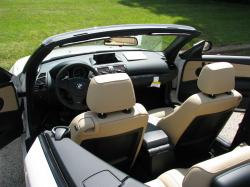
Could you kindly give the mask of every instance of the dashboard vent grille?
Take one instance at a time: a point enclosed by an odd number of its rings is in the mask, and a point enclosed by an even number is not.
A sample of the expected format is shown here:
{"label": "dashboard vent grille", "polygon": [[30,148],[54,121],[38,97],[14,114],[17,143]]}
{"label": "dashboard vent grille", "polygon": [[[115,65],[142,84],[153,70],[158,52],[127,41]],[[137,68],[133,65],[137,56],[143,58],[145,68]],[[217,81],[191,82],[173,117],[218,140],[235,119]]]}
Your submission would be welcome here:
{"label": "dashboard vent grille", "polygon": [[107,74],[111,72],[109,67],[107,66],[103,67],[98,67],[97,70],[99,74]]}
{"label": "dashboard vent grille", "polygon": [[125,65],[116,65],[112,67],[114,68],[113,69],[115,73],[125,73],[126,72],[126,68]]}
{"label": "dashboard vent grille", "polygon": [[46,83],[46,73],[42,73],[40,74],[39,74],[36,81],[35,80],[34,91],[36,92],[47,88]]}
{"label": "dashboard vent grille", "polygon": [[40,77],[42,78],[38,78],[36,82],[36,85],[45,85],[46,81],[46,77]]}
{"label": "dashboard vent grille", "polygon": [[39,74],[38,78],[45,77],[46,77],[46,73],[43,73]]}

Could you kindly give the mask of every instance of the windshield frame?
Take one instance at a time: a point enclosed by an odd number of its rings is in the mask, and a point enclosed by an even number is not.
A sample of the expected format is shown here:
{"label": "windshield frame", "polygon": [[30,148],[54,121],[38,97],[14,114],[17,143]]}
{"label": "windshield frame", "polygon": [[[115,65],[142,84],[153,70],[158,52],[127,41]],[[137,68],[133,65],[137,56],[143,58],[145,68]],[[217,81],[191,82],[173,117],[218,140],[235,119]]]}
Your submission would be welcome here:
{"label": "windshield frame", "polygon": [[[172,36],[171,42],[166,45],[166,47],[164,47],[160,50],[158,50],[150,49],[141,45],[133,46],[125,46],[115,45],[109,46],[109,45],[105,45],[105,39],[108,39],[112,37],[104,37],[81,41],[78,42],[68,43],[64,45],[56,47],[45,57],[42,63],[46,63],[55,60],[65,58],[87,54],[96,53],[110,52],[119,51],[128,51],[126,50],[132,51],[136,51],[140,50],[141,51],[145,51],[158,52],[163,53],[167,47],[168,48],[179,36],[180,35],[172,34],[168,34],[163,33],[165,34],[138,35],[132,37],[147,37],[168,36]],[[98,45],[100,44],[94,45],[96,44],[90,45],[92,44],[89,45],[86,43],[96,42],[100,41],[103,41],[103,44]],[[94,48],[98,48],[95,50],[89,51],[91,50],[86,50],[87,47]],[[58,52],[61,50],[64,50],[63,55],[61,52],[61,56]],[[103,49],[100,50],[100,46],[102,48],[103,45]],[[82,51],[78,50],[82,47]],[[70,51],[72,52],[68,53],[67,52],[67,48],[69,52]],[[105,49],[105,46],[107,46],[108,49]],[[84,45],[85,44],[86,44],[88,45]]]}
{"label": "windshield frame", "polygon": [[175,34],[179,36],[169,47],[163,51],[165,52],[170,50],[170,48],[175,48],[179,45],[185,44],[186,43],[195,37],[199,36],[201,33],[194,28],[189,26],[182,25],[168,24],[131,24],[129,25],[117,25],[109,26],[97,27],[86,29],[79,30],[60,34],[50,37],[43,41],[37,50],[31,55],[26,64],[24,68],[23,72],[32,71],[29,73],[33,74],[33,69],[37,69],[39,65],[46,57],[52,50],[59,46],[62,46],[66,44],[82,41],[90,40],[96,38],[110,37],[121,36],[133,35],[154,34],[164,34],[168,33],[171,34]]}

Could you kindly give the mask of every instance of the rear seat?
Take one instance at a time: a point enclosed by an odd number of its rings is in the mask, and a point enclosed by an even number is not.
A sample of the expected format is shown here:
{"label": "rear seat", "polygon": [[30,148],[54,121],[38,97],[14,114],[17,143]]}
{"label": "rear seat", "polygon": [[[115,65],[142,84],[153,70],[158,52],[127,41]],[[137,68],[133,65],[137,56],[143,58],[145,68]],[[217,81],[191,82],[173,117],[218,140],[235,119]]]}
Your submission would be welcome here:
{"label": "rear seat", "polygon": [[244,146],[242,147],[238,147],[232,151],[228,153],[197,164],[188,169],[173,169],[166,172],[162,174],[156,179],[145,184],[152,187],[211,187],[223,187],[230,186],[235,187],[246,186],[250,186],[250,146]]}

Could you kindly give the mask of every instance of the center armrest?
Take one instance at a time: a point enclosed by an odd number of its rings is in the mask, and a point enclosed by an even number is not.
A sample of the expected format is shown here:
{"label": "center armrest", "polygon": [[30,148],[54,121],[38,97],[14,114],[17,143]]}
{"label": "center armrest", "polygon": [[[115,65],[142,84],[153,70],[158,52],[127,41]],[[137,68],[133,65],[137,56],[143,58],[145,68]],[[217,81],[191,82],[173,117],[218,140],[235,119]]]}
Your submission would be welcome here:
{"label": "center armrest", "polygon": [[143,143],[146,148],[149,149],[157,147],[168,144],[170,144],[169,138],[165,132],[163,130],[156,126],[150,123],[149,122],[146,131],[144,135]]}
{"label": "center armrest", "polygon": [[144,134],[143,144],[142,146],[141,157],[143,165],[144,165],[149,176],[157,176],[171,168],[172,168],[175,162],[173,147],[170,138],[162,129],[153,124],[149,122],[145,133]]}

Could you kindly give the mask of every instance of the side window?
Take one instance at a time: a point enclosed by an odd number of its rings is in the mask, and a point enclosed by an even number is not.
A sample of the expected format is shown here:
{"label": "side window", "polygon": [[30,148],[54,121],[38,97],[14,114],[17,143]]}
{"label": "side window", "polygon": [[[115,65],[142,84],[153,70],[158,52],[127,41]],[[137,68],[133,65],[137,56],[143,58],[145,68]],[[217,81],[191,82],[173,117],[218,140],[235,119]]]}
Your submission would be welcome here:
{"label": "side window", "polygon": [[194,44],[201,40],[202,40],[202,39],[198,37],[199,38],[194,38],[194,39],[187,43],[181,48],[180,53],[182,53],[189,49],[193,47]]}

